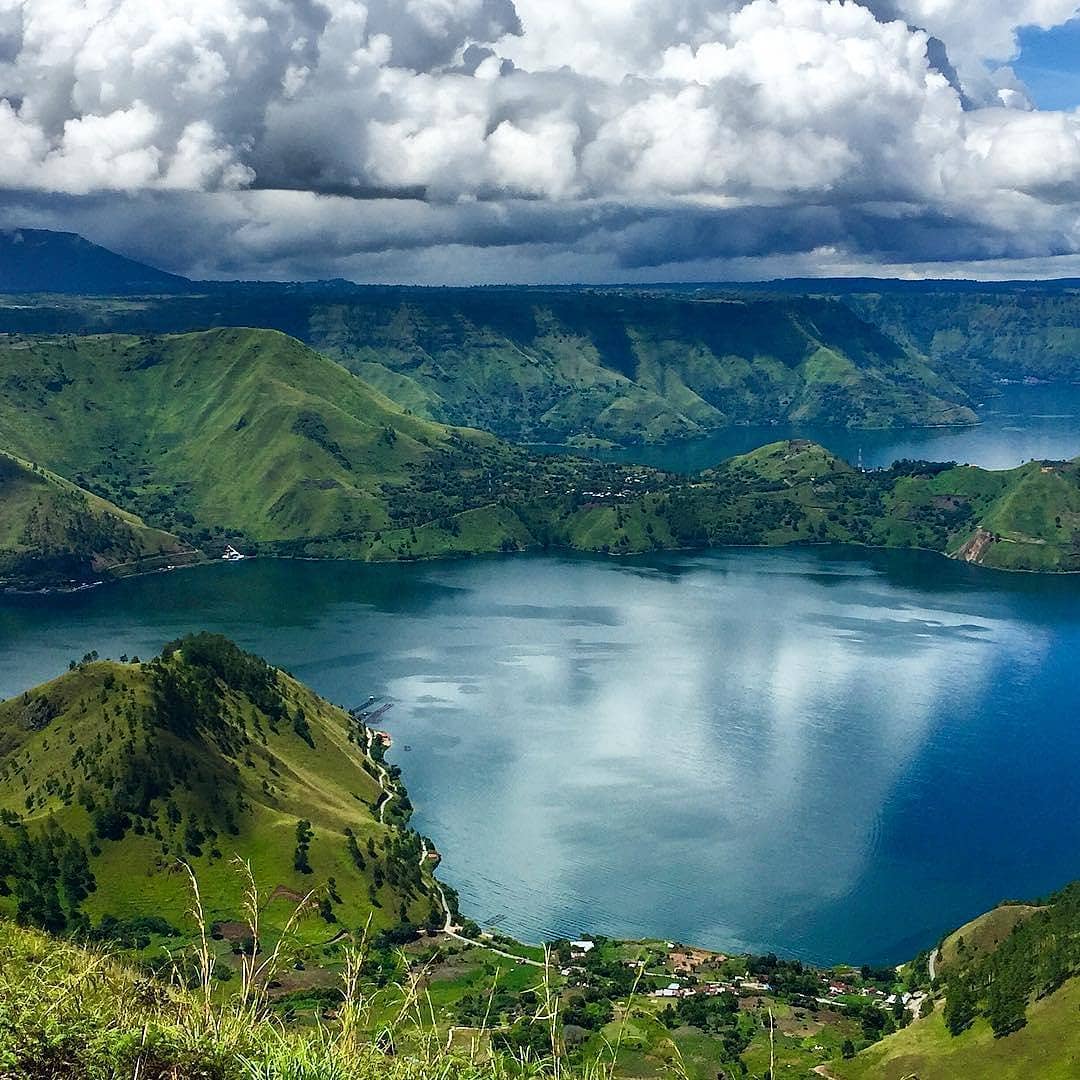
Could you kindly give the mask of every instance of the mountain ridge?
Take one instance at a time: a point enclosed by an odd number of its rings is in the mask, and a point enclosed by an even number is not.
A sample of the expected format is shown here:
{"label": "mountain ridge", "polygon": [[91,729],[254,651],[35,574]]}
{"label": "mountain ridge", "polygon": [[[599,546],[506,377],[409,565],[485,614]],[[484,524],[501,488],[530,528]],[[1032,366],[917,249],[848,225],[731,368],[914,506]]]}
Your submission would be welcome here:
{"label": "mountain ridge", "polygon": [[797,440],[772,444],[688,479],[649,468],[530,453],[478,430],[449,427],[414,415],[332,361],[274,330],[222,329],[174,336],[46,337],[0,341],[0,425],[8,452],[43,467],[213,555],[231,544],[267,554],[382,560],[554,548],[625,554],[715,546],[842,542],[887,547],[922,547],[1001,569],[1080,569],[1080,486],[1076,462],[1032,463],[1004,473],[911,461],[883,471],[861,472],[816,445]]}
{"label": "mountain ridge", "polygon": [[[902,346],[838,301],[822,297],[740,296],[701,298],[606,289],[492,287],[475,289],[362,286],[339,282],[304,283],[194,282],[145,270],[69,234],[26,233],[22,244],[0,244],[0,292],[37,293],[52,275],[61,296],[0,304],[0,328],[12,331],[100,330],[145,333],[201,330],[222,325],[279,329],[324,352],[417,414],[453,426],[478,427],[517,442],[567,442],[593,438],[626,445],[698,437],[732,424],[813,421],[860,427],[963,425],[976,421],[966,391],[934,370],[911,342]],[[76,269],[64,272],[62,254],[51,255],[36,269],[25,257],[36,245],[67,252]],[[98,276],[79,271],[79,258],[100,264]],[[109,281],[123,302],[108,303]]]}

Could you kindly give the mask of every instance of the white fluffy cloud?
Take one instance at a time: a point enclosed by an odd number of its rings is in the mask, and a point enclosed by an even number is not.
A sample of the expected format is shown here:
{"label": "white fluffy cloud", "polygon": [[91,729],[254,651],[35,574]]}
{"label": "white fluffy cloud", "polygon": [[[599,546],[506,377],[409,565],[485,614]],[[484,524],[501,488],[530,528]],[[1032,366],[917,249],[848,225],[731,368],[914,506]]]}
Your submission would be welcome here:
{"label": "white fluffy cloud", "polygon": [[950,237],[960,258],[1007,257],[1036,243],[1036,254],[1061,254],[1074,245],[1080,192],[1080,114],[1030,111],[1023,89],[1006,67],[1021,25],[1057,26],[1080,11],[1068,0],[667,0],[186,0],[0,0],[0,184],[9,205],[26,205],[26,198],[113,195],[164,207],[168,192],[215,193],[230,215],[263,205],[272,190],[296,192],[306,211],[294,224],[316,230],[327,198],[379,200],[379,220],[401,224],[385,248],[408,248],[412,222],[439,219],[432,244],[531,246],[540,221],[564,243],[622,248],[622,261],[690,259],[776,252],[847,251],[944,258],[940,238]]}

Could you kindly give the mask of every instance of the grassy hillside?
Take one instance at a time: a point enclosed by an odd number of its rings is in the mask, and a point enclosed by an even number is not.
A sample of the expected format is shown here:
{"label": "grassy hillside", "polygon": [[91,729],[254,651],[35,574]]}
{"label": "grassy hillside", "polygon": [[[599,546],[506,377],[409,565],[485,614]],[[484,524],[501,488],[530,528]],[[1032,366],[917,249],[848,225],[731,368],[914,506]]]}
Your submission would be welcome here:
{"label": "grassy hillside", "polygon": [[990,1025],[981,1019],[958,1038],[949,1035],[940,1008],[929,1018],[921,1019],[859,1054],[852,1061],[830,1063],[825,1074],[838,1080],[945,1080],[1071,1080],[1080,1074],[1080,1024],[1076,1023],[1080,1006],[1080,980],[1074,979],[1056,992],[1036,1003],[1030,1010],[1027,1027],[1003,1039],[996,1039]]}
{"label": "grassy hillside", "polygon": [[393,525],[385,489],[409,484],[420,467],[450,468],[462,477],[487,466],[483,454],[495,452],[498,441],[478,433],[457,433],[408,415],[372,388],[293,339],[272,331],[224,330],[162,338],[102,337],[9,340],[0,350],[0,417],[8,446],[166,526],[187,531],[208,543],[228,532],[258,543],[376,531]]}
{"label": "grassy hillside", "polygon": [[966,924],[946,937],[938,950],[936,974],[940,976],[968,961],[976,955],[984,956],[990,954],[1016,930],[1017,926],[1039,910],[1038,906],[1027,904],[1008,904],[992,909]]}
{"label": "grassy hillside", "polygon": [[51,585],[70,588],[82,583],[198,561],[199,553],[169,533],[145,525],[139,518],[45,470],[0,451],[0,585],[14,587]]}
{"label": "grassy hillside", "polygon": [[128,336],[9,338],[0,349],[0,427],[10,448],[213,554],[228,542],[275,554],[371,559],[411,559],[453,554],[555,547],[626,554],[660,549],[826,542],[928,548],[1005,569],[1080,569],[1080,471],[1075,463],[1033,464],[1005,473],[908,462],[884,472],[860,473],[822,448],[802,441],[776,443],[690,479],[644,468],[531,454],[478,431],[452,428],[413,416],[363,381],[295,340],[269,330],[221,330],[157,338]]}
{"label": "grassy hillside", "polygon": [[625,552],[660,547],[677,548],[804,543],[854,543],[878,547],[919,547],[983,565],[1006,569],[1080,570],[1080,462],[1045,464],[1033,463],[1005,472],[922,462],[899,462],[890,469],[864,474],[821,447],[804,441],[784,441],[735,458],[685,483],[668,482],[639,497],[628,484],[625,498],[595,500],[569,515],[565,524],[571,546]]}
{"label": "grassy hillside", "polygon": [[1075,883],[1037,905],[1004,905],[948,936],[941,947],[936,987],[942,1000],[934,1012],[867,1049],[848,1062],[830,1064],[828,1072],[839,1080],[896,1080],[917,1075],[921,1080],[1003,1078],[1053,1080],[1076,1076],[1080,1070],[1080,913],[1080,883]]}
{"label": "grassy hillside", "polygon": [[257,979],[247,994],[234,983],[228,997],[203,993],[203,984],[192,987],[148,977],[146,971],[95,949],[90,950],[0,920],[0,1073],[4,1080],[323,1080],[495,1080],[540,1076],[541,1068],[513,1068],[510,1063],[418,1038],[401,1046],[412,1011],[376,1022],[371,1033],[365,1027],[372,1018],[371,1000],[353,994],[347,1001],[339,992],[334,1020],[317,1027],[285,1026],[267,1013]]}
{"label": "grassy hillside", "polygon": [[283,929],[300,898],[315,892],[297,932],[307,942],[331,939],[340,929],[443,922],[443,909],[423,862],[420,838],[403,828],[409,807],[403,792],[368,742],[366,728],[289,677],[222,639],[204,634],[172,644],[156,660],[121,662],[86,657],[57,679],[0,705],[0,912],[51,930],[79,930],[154,917],[165,921],[151,933],[180,936],[190,932],[191,894],[184,862],[198,875],[207,919],[224,926],[224,954],[239,940],[247,884],[233,863],[236,856],[251,861],[268,901],[263,917],[270,939]]}
{"label": "grassy hillside", "polygon": [[267,285],[210,288],[205,295],[128,299],[37,298],[29,307],[22,299],[0,304],[0,330],[44,332],[63,330],[159,333],[239,325],[279,329],[334,357],[405,408],[430,419],[488,430],[512,441],[641,443],[695,437],[731,424],[795,420],[861,427],[967,424],[975,420],[966,394],[934,368],[912,345],[902,347],[836,300],[805,298],[695,300],[668,296],[532,289],[412,289]]}

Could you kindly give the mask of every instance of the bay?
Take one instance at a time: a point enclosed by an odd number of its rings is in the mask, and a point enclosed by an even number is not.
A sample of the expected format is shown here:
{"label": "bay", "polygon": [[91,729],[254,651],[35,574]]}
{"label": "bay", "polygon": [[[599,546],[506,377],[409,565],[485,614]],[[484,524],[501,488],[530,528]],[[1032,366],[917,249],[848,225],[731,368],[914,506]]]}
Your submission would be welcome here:
{"label": "bay", "polygon": [[58,674],[85,652],[150,656],[172,637],[206,628],[227,634],[346,706],[375,695],[395,704],[385,718],[416,811],[414,825],[435,840],[444,857],[440,876],[459,889],[466,914],[528,940],[587,932],[668,938],[733,949],[771,950],[816,962],[901,960],[936,942],[940,934],[1004,898],[1037,896],[1080,876],[1079,724],[1080,578],[999,574],[921,553],[796,548],[633,559],[521,556],[402,566],[258,560],[157,575],[74,595],[0,601],[0,696],[8,697]]}
{"label": "bay", "polygon": [[1068,460],[1080,455],[1080,385],[1063,384],[1055,385],[1010,385],[999,387],[999,395],[977,404],[981,423],[969,427],[861,430],[810,423],[732,426],[706,438],[653,446],[643,446],[612,450],[574,450],[563,447],[546,447],[558,453],[585,453],[603,460],[642,464],[688,475],[714,466],[731,457],[783,439],[807,439],[819,443],[853,465],[861,462],[865,468],[886,468],[899,459],[958,462],[997,470],[1014,468],[1030,460]]}

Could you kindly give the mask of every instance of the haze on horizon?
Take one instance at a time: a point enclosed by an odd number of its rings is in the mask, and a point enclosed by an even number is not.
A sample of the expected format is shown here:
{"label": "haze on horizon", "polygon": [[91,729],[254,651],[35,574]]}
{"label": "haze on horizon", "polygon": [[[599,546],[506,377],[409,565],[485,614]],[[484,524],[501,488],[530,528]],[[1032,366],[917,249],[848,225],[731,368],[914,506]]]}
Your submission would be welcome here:
{"label": "haze on horizon", "polygon": [[168,270],[196,277],[320,278],[429,283],[708,280],[854,274],[982,278],[1080,276],[1080,57],[1075,56],[1080,3],[1068,0],[636,0],[192,0],[181,7],[165,0],[0,0],[0,226],[65,229]]}

